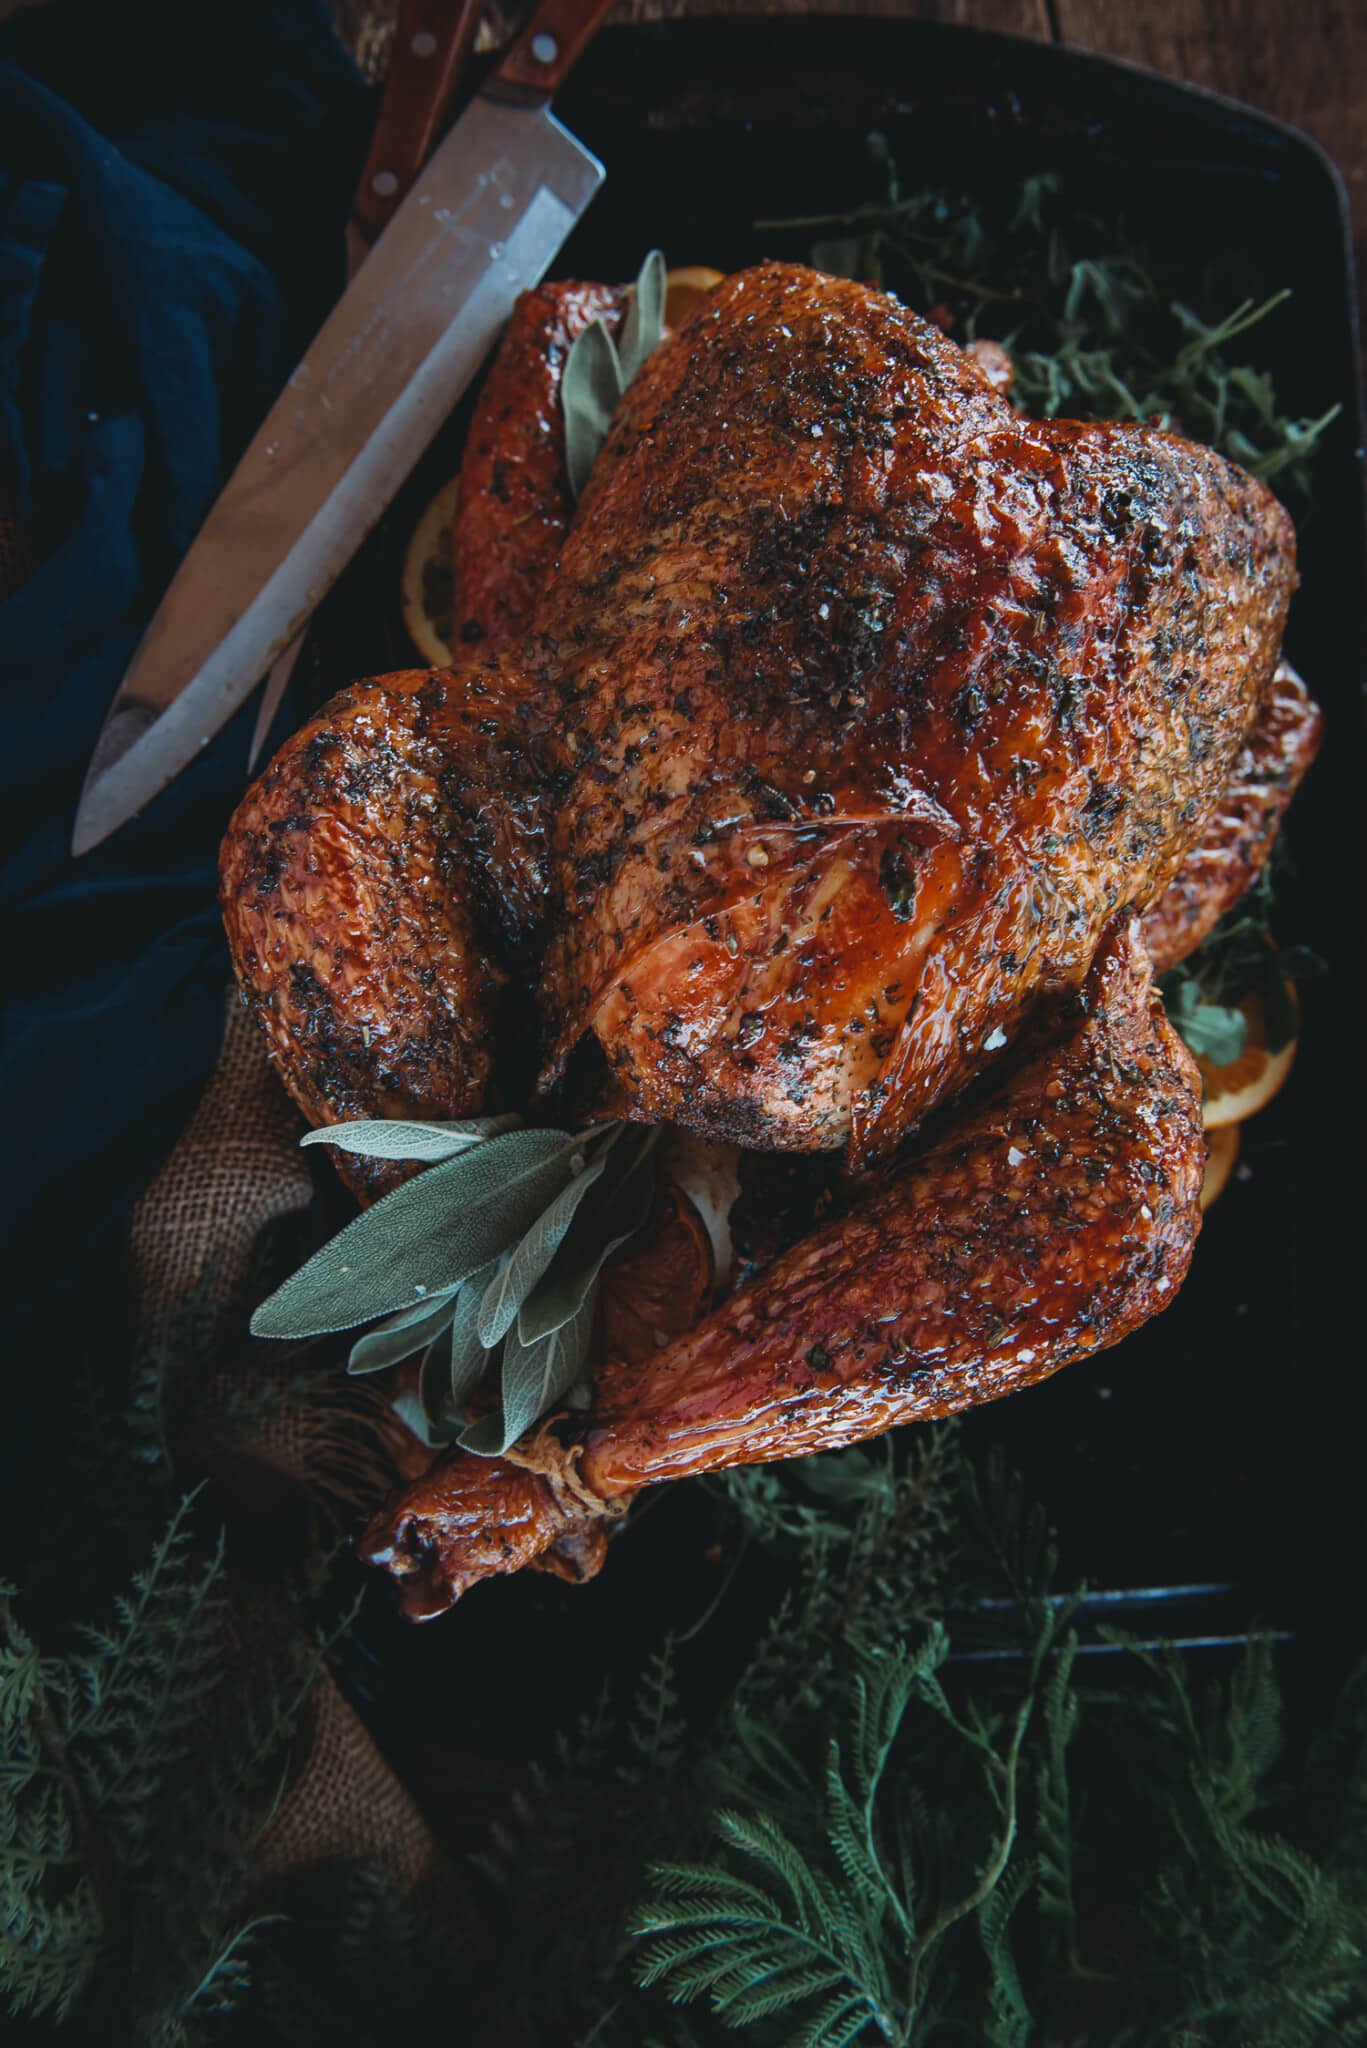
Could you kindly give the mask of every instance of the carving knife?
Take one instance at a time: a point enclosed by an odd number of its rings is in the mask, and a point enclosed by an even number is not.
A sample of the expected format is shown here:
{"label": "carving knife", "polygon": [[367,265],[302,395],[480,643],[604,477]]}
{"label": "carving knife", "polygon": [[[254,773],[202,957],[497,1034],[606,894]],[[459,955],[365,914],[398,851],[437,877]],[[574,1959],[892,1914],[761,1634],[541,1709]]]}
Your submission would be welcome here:
{"label": "carving knife", "polygon": [[[368,155],[355,192],[346,229],[346,280],[351,280],[411,186],[437,140],[460,84],[477,32],[483,0],[400,0],[383,94]],[[246,767],[249,777],[265,745],[306,636],[307,624],[274,659],[262,687]]]}
{"label": "carving knife", "polygon": [[545,0],[430,159],[291,378],[211,510],[134,655],[97,745],[76,816],[71,849],[77,856],[101,842],[166,786],[228,720],[295,636],[387,506],[484,360],[520,292],[538,283],[604,179],[603,167],[549,112],[549,102],[613,0]]}

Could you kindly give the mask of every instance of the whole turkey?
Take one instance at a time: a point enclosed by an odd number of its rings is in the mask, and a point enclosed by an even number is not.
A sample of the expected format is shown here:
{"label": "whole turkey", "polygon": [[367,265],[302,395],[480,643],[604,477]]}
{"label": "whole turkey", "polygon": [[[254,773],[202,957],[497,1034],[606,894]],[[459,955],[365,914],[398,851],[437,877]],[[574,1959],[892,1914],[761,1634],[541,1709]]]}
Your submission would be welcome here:
{"label": "whole turkey", "polygon": [[[1212,451],[1147,426],[1023,420],[970,354],[885,294],[796,266],[768,265],[726,279],[649,359],[624,398],[572,518],[553,402],[565,350],[580,326],[623,305],[602,287],[547,286],[519,306],[472,431],[456,531],[461,657],[451,669],[395,674],[345,690],[291,741],[246,796],[224,843],[223,904],[237,971],[287,1086],[313,1122],[388,1115],[456,1118],[490,1106],[534,994],[538,1042],[528,1087],[585,1115],[663,1122],[748,1153],[841,1152],[844,1169],[832,1211],[661,1350],[599,1360],[590,1408],[554,1421],[504,1461],[449,1454],[376,1517],[363,1548],[400,1578],[410,1612],[435,1612],[481,1576],[550,1555],[598,1558],[591,1533],[643,1484],[691,1471],[821,1449],[1009,1391],[1117,1338],[1172,1299],[1192,1252],[1204,1155],[1198,1077],[1150,982],[1197,943],[1258,870],[1318,736],[1318,715],[1279,651],[1295,575],[1292,527],[1272,493]],[[383,1170],[351,1163],[358,1193],[384,1186]]]}

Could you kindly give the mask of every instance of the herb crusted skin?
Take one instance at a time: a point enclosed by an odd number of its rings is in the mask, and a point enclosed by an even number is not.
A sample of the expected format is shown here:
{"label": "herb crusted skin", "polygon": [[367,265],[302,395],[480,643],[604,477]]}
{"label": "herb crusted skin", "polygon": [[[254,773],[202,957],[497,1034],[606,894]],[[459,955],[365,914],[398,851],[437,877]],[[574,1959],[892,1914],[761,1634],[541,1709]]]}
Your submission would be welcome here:
{"label": "herb crusted skin", "polygon": [[[1213,452],[1147,426],[1020,421],[959,347],[887,295],[796,266],[770,265],[728,279],[649,361],[626,395],[542,603],[526,659],[564,708],[548,761],[551,936],[540,990],[550,1081],[581,1036],[593,1032],[633,1113],[766,1150],[851,1146],[856,1164],[881,1157],[1005,1045],[1038,994],[1082,979],[1106,921],[1159,895],[1203,829],[1242,747],[1276,662],[1295,569],[1291,525],[1271,493]],[[884,863],[891,847],[913,887],[888,898]]]}
{"label": "herb crusted skin", "polygon": [[1081,991],[1065,996],[1045,1042],[992,1098],[958,1119],[923,1155],[868,1181],[847,1213],[818,1229],[684,1336],[635,1365],[609,1359],[597,1370],[592,1408],[563,1445],[547,1430],[537,1442],[541,1474],[455,1452],[388,1505],[365,1532],[361,1553],[396,1574],[406,1609],[417,1617],[439,1612],[478,1579],[522,1566],[591,1515],[594,1494],[610,1511],[641,1486],[727,1466],[822,1451],[1013,1392],[1116,1342],[1175,1298],[1196,1240],[1205,1152],[1196,1066],[1162,1012],[1136,922],[1122,919],[1106,936]]}
{"label": "herb crusted skin", "polygon": [[593,283],[560,283],[538,287],[518,300],[480,395],[462,461],[452,540],[455,645],[458,653],[490,651],[522,641],[529,619],[562,546],[572,512],[560,414],[560,387],[566,358],[577,335],[598,318],[615,330],[626,308],[627,294],[620,288]]}
{"label": "herb crusted skin", "polygon": [[[461,850],[465,821],[451,799],[447,769],[455,749],[471,764],[494,746],[478,729],[489,697],[477,676],[456,689],[444,674],[409,670],[340,694],[295,735],[248,791],[226,834],[221,863],[221,905],[243,997],[263,1028],[271,1057],[299,1107],[314,1125],[371,1117],[459,1118],[483,1108],[490,1087],[494,1018],[505,975],[481,932]],[[377,1193],[402,1175],[394,1167],[342,1154],[337,1168],[358,1193]],[[514,860],[515,817],[504,828],[505,866]]]}
{"label": "herb crusted skin", "polygon": [[[224,848],[225,913],[243,987],[266,1021],[282,1075],[309,1117],[466,1113],[488,1063],[479,1046],[499,968],[482,936],[525,967],[541,953],[548,1082],[586,1031],[603,1047],[610,1113],[670,1121],[759,1150],[850,1148],[856,1163],[878,1158],[1006,1048],[1037,995],[1081,979],[1107,917],[1153,903],[1213,821],[1222,891],[1234,870],[1222,790],[1264,746],[1248,736],[1276,658],[1294,567],[1289,525],[1270,493],[1213,453],[1147,427],[1020,422],[958,347],[885,295],[792,266],[768,266],[727,281],[649,361],[629,392],[522,645],[429,678],[388,677],[345,693],[285,749],[244,803]],[[512,432],[506,379],[494,375],[473,429],[490,576],[545,539],[484,475],[498,431]],[[508,338],[514,368],[549,322],[567,332],[589,301],[581,285],[549,287]],[[522,400],[539,446],[561,362],[554,349]],[[567,511],[559,466],[544,476],[552,525]],[[1281,804],[1308,752],[1281,747]],[[437,890],[402,871],[408,833]]]}
{"label": "herb crusted skin", "polygon": [[[1178,874],[1196,873],[1171,924],[1182,945],[1259,836],[1264,846],[1314,745],[1313,709],[1273,672],[1295,567],[1289,524],[1270,494],[1217,455],[1149,427],[1019,421],[967,356],[893,300],[795,267],[766,266],[722,285],[632,384],[523,639],[448,671],[383,678],[335,698],[248,794],[224,848],[224,910],[239,974],[295,1097],[314,1122],[375,1115],[461,1116],[487,1107],[502,985],[539,976],[548,1087],[579,1040],[596,1037],[606,1061],[597,1107],[789,1154],[835,1149],[876,1170],[846,1185],[844,1204],[686,1335],[638,1363],[605,1360],[589,1414],[563,1418],[507,1460],[443,1459],[371,1524],[362,1549],[396,1575],[410,1613],[436,1613],[477,1579],[554,1556],[587,1571],[602,1552],[598,1518],[656,1479],[827,1448],[1006,1393],[1120,1337],[1173,1298],[1191,1256],[1203,1156],[1197,1079],[1152,990],[1137,921]],[[908,1159],[900,1142],[1025,1033],[1000,1090]]]}
{"label": "herb crusted skin", "polygon": [[606,1494],[683,1473],[833,1449],[900,1424],[952,1412],[1033,1383],[1073,1360],[1109,1346],[1171,1301],[1186,1272],[1199,1224],[1198,1201],[1205,1160],[1199,1081],[1192,1058],[1165,1018],[1136,922],[1123,919],[1104,939],[1081,991],[1065,998],[1047,1043],[984,1104],[953,1120],[942,1139],[887,1174],[873,1175],[848,1212],[808,1236],[644,1372],[607,1364],[600,1374],[581,1467],[588,1483]]}
{"label": "herb crusted skin", "polygon": [[1324,718],[1293,667],[1282,660],[1260,704],[1254,725],[1198,842],[1187,855],[1175,878],[1143,917],[1143,934],[1157,973],[1164,973],[1190,955],[1249,888],[1267,860],[1289,803],[1320,745]]}

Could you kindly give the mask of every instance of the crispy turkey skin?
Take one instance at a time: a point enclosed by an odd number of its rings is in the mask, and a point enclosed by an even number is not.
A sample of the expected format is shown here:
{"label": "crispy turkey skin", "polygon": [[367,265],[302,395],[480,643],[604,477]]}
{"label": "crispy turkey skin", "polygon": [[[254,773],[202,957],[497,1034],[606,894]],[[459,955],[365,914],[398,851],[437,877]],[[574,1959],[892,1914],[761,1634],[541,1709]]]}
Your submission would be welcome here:
{"label": "crispy turkey skin", "polygon": [[1083,988],[1062,998],[1034,1055],[924,1153],[867,1180],[847,1214],[819,1228],[690,1331],[644,1361],[607,1360],[597,1373],[590,1412],[539,1436],[531,1467],[452,1453],[378,1514],[361,1540],[362,1555],[393,1572],[413,1618],[429,1618],[486,1575],[521,1567],[572,1530],[614,1512],[641,1486],[727,1466],[840,1447],[902,1423],[947,1414],[1035,1382],[1072,1360],[1107,1347],[1169,1303],[1186,1272],[1197,1230],[1205,1153],[1196,1065],[1164,1016],[1135,921],[1121,920],[1106,937]]}
{"label": "crispy turkey skin", "polygon": [[[481,1577],[538,1560],[581,1576],[602,1560],[602,1525],[640,1486],[683,1473],[824,1448],[1005,1393],[1117,1338],[1173,1299],[1197,1232],[1202,1158],[1199,1081],[1148,979],[1190,951],[1257,870],[1319,738],[1318,712],[1278,653],[1295,571],[1291,525],[1272,494],[1213,452],[1144,426],[1022,421],[971,356],[884,294],[794,266],[768,265],[727,280],[650,359],[625,397],[577,512],[568,506],[554,402],[566,341],[593,309],[621,311],[606,287],[550,286],[522,302],[477,411],[462,481],[468,659],[344,690],[291,740],[246,796],[224,842],[222,905],[238,974],[285,1082],[313,1122],[381,1115],[464,1116],[493,1105],[500,1020],[535,991],[548,1107],[656,1121],[775,1154],[845,1150],[846,1195],[832,1214],[663,1351],[601,1357],[590,1411],[500,1461],[444,1457],[375,1518],[362,1548],[401,1579],[410,1613],[435,1613]],[[388,1185],[391,1169],[345,1165],[362,1199]],[[945,1107],[986,1075],[975,1107]],[[935,1114],[929,1148],[908,1141]]]}
{"label": "crispy turkey skin", "polygon": [[[522,646],[428,685],[431,724],[470,730],[472,749],[450,748],[439,782],[449,835],[482,854],[473,893],[502,900],[505,937],[546,935],[539,996],[549,1088],[581,1041],[601,1049],[603,1106],[762,1149],[850,1149],[854,1165],[888,1156],[903,1136],[1008,1045],[1037,995],[1082,979],[1108,918],[1156,900],[1199,838],[1241,753],[1275,665],[1295,568],[1289,521],[1272,494],[1213,453],[1147,427],[1020,422],[963,350],[886,295],[790,266],[767,266],[729,280],[650,360],[629,391]],[[377,697],[377,752],[366,777],[409,786],[412,739]],[[316,838],[298,785],[325,735],[316,731],[275,764],[283,814]],[[272,872],[261,855],[225,870],[229,923],[250,922],[251,874]],[[434,994],[425,1035],[451,1028]]]}
{"label": "crispy turkey skin", "polygon": [[616,330],[628,301],[625,290],[599,284],[543,285],[519,298],[482,392],[462,461],[452,539],[454,645],[463,653],[496,650],[521,641],[546,579],[559,556],[572,512],[560,419],[560,387],[565,360],[577,335],[596,318]]}
{"label": "crispy turkey skin", "polygon": [[586,1031],[600,1042],[621,1099],[637,1113],[763,1149],[851,1147],[855,1163],[881,1156],[1010,1039],[1035,994],[1084,975],[1105,922],[1121,908],[1146,906],[1172,878],[1222,791],[1277,659],[1295,568],[1290,522],[1272,494],[1212,452],[1144,427],[1022,423],[962,350],[884,294],[786,265],[733,277],[647,365],[626,396],[542,604],[527,658],[565,706],[550,840],[551,932],[540,995],[551,1047],[547,1078]]}

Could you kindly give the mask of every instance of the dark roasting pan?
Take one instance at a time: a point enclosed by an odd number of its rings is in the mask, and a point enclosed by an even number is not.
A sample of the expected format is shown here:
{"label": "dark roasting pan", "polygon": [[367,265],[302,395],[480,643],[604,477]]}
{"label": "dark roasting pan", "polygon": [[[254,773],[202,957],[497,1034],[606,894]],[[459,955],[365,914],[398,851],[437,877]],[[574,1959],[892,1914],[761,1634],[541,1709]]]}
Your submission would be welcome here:
{"label": "dark roasting pan", "polygon": [[[1214,254],[1255,293],[1290,286],[1291,302],[1246,338],[1249,358],[1274,372],[1283,409],[1308,416],[1343,407],[1318,456],[1288,650],[1327,712],[1326,747],[1290,817],[1295,873],[1286,888],[1278,938],[1314,948],[1329,970],[1305,992],[1300,1061],[1280,1098],[1245,1130],[1240,1176],[1214,1211],[1177,1304],[1115,1351],[967,1420],[970,1447],[1002,1442],[1062,1532],[1065,1571],[1114,1589],[1217,1587],[1180,1632],[1226,1636],[1256,1618],[1291,1637],[1283,1652],[1288,1688],[1309,1712],[1360,1646],[1361,1454],[1353,1421],[1363,1369],[1356,1292],[1367,1258],[1361,1244],[1362,1112],[1360,689],[1364,641],[1356,333],[1343,193],[1329,162],[1306,137],[1228,101],[1116,63],[1029,42],[920,24],[842,18],[699,21],[605,32],[565,93],[564,119],[608,164],[608,183],[563,256],[562,274],[627,277],[653,244],[673,262],[737,267],[767,254],[803,255],[802,238],[755,233],[752,220],[821,211],[869,193],[863,138],[875,126],[887,132],[906,179],[982,190],[1046,167],[1074,174],[1095,212],[1113,208],[1163,254],[1164,281],[1179,298]],[[696,1488],[662,1489],[593,1585],[575,1590],[532,1576],[488,1584],[437,1625],[414,1631],[393,1616],[389,1586],[373,1585],[347,1672],[381,1742],[403,1769],[415,1765],[429,1726],[466,1750],[496,1804],[501,1769],[542,1746],[596,1696],[604,1675],[634,1670],[668,1627],[687,1628],[716,1593],[712,1511]],[[313,670],[327,690],[363,671],[412,661],[393,624],[377,617],[376,592],[397,592],[399,555],[418,508],[455,467],[464,423],[458,416],[318,623]],[[1154,1611],[1136,1616],[1131,1601],[1125,1624],[1148,1636],[1174,1626]]]}

